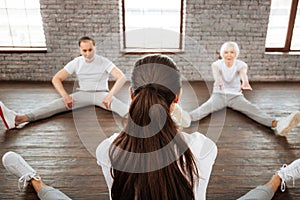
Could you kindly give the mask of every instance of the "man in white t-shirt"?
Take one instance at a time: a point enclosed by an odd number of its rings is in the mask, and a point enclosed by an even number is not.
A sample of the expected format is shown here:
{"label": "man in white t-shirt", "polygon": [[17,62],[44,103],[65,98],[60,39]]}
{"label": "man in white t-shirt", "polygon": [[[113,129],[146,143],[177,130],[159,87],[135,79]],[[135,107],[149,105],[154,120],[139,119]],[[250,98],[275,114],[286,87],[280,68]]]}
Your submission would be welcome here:
{"label": "man in white t-shirt", "polygon": [[[101,56],[95,54],[95,41],[89,37],[82,37],[79,41],[79,45],[81,56],[78,57],[69,62],[66,66],[55,74],[52,80],[54,86],[62,98],[53,101],[48,104],[23,115],[19,115],[9,109],[0,101],[0,115],[7,129],[11,129],[25,122],[30,122],[50,117],[55,114],[81,107],[92,105],[95,105],[111,111],[115,112],[122,117],[125,117],[130,107],[116,98],[114,96],[124,84],[126,82],[126,78],[120,69],[107,59]],[[68,94],[63,85],[63,81],[70,77],[74,72],[77,76],[79,87],[75,93]],[[116,79],[115,83],[111,89],[108,88],[108,80],[110,75]]]}
{"label": "man in white t-shirt", "polygon": [[284,136],[294,127],[297,126],[300,121],[300,112],[296,111],[284,118],[277,120],[263,112],[262,110],[247,100],[242,93],[243,90],[252,90],[252,89],[249,83],[247,73],[248,67],[246,63],[237,59],[239,52],[239,48],[236,42],[225,42],[222,46],[220,52],[222,59],[215,61],[212,65],[213,76],[215,81],[213,90],[210,99],[189,113],[192,121],[200,120],[209,114],[227,107],[234,109],[246,115],[257,122],[273,129],[277,135]]}

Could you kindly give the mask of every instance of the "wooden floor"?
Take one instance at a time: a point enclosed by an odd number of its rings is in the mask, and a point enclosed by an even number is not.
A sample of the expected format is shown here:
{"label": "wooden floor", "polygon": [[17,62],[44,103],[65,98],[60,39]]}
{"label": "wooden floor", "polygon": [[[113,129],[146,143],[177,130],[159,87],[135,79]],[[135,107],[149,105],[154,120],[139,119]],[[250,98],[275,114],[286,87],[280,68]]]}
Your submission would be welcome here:
{"label": "wooden floor", "polygon": [[[94,153],[98,143],[106,137],[122,129],[122,120],[117,116],[101,108],[88,107],[77,111],[60,114],[45,120],[27,124],[22,128],[6,131],[0,123],[0,156],[9,151],[19,152],[42,176],[46,183],[60,189],[73,199],[92,200],[108,199],[108,191],[102,173],[95,160]],[[207,200],[229,200],[238,198],[252,188],[265,183],[282,164],[291,162],[300,156],[300,126],[296,127],[287,137],[278,137],[274,135],[272,130],[256,123],[243,115],[230,109],[224,109],[198,122],[194,122],[190,128],[184,131],[188,132],[199,131],[211,138],[215,141],[218,147],[218,155],[212,173],[207,192]],[[282,83],[253,83],[252,86],[254,90],[250,92],[245,92],[245,96],[267,113],[276,117],[283,117],[295,110],[300,110],[300,82]],[[24,113],[58,97],[56,92],[49,83],[33,82],[0,82],[0,100],[10,108],[20,113]],[[33,189],[29,187],[23,192],[18,192],[17,181],[15,177],[7,173],[4,167],[0,164],[0,199],[26,199],[30,200],[38,199]],[[188,111],[207,100],[211,86],[201,82],[191,82],[190,84],[184,83],[181,106]],[[300,179],[294,188],[289,188],[285,193],[277,192],[274,199],[300,199]],[[117,96],[124,101],[128,101],[127,84]],[[71,92],[73,86],[70,82],[67,86]]]}

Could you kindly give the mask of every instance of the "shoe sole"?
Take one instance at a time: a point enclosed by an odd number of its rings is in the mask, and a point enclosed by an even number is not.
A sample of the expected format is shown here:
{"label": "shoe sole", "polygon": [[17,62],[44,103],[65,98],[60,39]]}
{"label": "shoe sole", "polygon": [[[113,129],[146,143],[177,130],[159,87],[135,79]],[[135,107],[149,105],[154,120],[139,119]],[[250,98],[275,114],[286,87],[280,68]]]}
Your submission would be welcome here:
{"label": "shoe sole", "polygon": [[5,119],[2,108],[1,107],[0,105],[0,115],[2,119],[2,122],[3,120],[5,127],[6,125],[6,129],[9,129],[9,127]]}
{"label": "shoe sole", "polygon": [[295,114],[291,120],[289,124],[279,135],[284,136],[285,136],[290,132],[292,128],[296,127],[299,123],[300,121],[300,112],[299,112],[295,113]]}

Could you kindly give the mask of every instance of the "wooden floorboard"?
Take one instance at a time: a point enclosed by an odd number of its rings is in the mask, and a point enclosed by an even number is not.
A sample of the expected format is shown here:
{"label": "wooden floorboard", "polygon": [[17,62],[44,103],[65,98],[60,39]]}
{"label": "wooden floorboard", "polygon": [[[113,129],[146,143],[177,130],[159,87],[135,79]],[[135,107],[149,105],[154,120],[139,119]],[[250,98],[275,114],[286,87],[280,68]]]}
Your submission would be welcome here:
{"label": "wooden floorboard", "polygon": [[[98,199],[108,199],[108,192],[103,175],[95,160],[94,151],[98,143],[103,139],[122,129],[122,119],[114,114],[100,108],[88,107],[77,111],[60,114],[44,120],[28,124],[21,128],[8,131],[5,131],[1,123],[0,130],[0,156],[11,150],[19,153],[43,176],[46,183],[60,189],[73,199],[91,200]],[[207,192],[207,200],[229,200],[237,198],[258,185],[265,183],[275,171],[279,169],[283,163],[288,163],[300,156],[300,126],[294,128],[287,137],[279,137],[274,135],[272,130],[257,123],[243,115],[230,109],[225,109],[208,116],[199,122],[194,122],[191,127],[184,130],[188,132],[199,131],[216,141],[218,148],[218,155],[212,173]],[[265,112],[276,117],[283,117],[295,110],[300,110],[300,82],[259,82],[252,83],[253,91],[245,91],[245,96],[252,102],[256,104]],[[59,96],[50,83],[38,82],[0,82],[0,100],[10,108],[20,113],[25,113],[34,108],[43,105]],[[184,83],[181,106],[189,112],[208,99],[212,83],[196,82]],[[18,192],[17,181],[15,177],[7,173],[1,164],[0,171],[0,199],[24,199],[33,200],[38,199],[31,186],[22,192]],[[285,193],[277,192],[273,199],[300,199],[300,181],[298,181],[294,188],[289,187]],[[118,94],[118,98],[128,102],[128,83]],[[71,92],[73,88],[73,83],[69,83],[65,85]],[[98,126],[93,126],[96,121]]]}

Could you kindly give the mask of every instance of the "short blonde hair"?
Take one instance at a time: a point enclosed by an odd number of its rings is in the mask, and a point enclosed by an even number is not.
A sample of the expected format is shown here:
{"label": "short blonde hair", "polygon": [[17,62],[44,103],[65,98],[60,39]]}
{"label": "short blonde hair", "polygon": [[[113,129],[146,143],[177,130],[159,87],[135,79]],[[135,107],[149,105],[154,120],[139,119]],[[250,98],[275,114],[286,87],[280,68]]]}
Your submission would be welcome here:
{"label": "short blonde hair", "polygon": [[223,57],[225,50],[230,49],[228,48],[232,47],[236,53],[236,58],[237,58],[240,52],[240,50],[237,43],[235,42],[230,41],[226,42],[221,46],[220,51],[220,55],[223,59]]}

